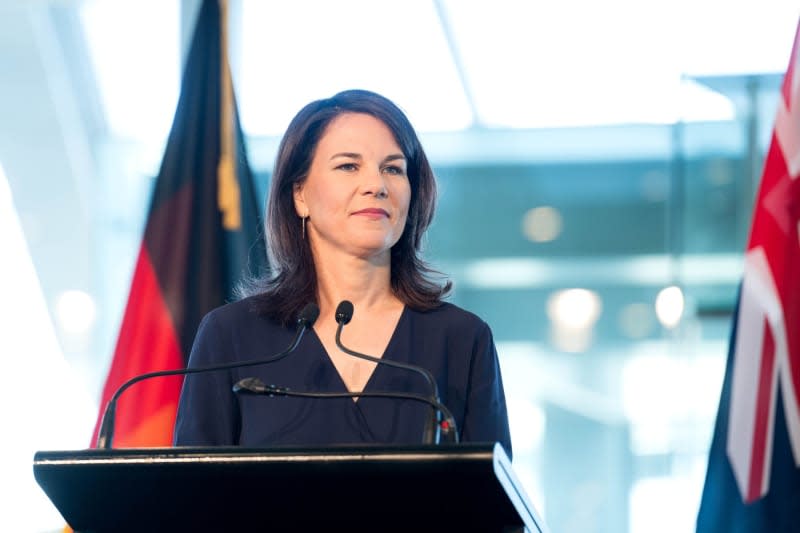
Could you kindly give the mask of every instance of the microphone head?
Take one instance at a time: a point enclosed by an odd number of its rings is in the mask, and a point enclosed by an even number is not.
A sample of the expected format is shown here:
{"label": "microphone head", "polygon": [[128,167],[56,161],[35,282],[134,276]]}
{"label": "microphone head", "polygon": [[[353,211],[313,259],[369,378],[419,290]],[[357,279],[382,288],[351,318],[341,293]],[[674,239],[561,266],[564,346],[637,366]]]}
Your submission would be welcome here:
{"label": "microphone head", "polygon": [[232,390],[234,393],[241,394],[260,394],[265,388],[264,383],[259,379],[255,377],[250,377],[242,379],[233,385]]}
{"label": "microphone head", "polygon": [[320,310],[317,304],[313,302],[306,304],[299,314],[297,322],[299,326],[312,327],[315,322],[320,314]]}
{"label": "microphone head", "polygon": [[354,311],[354,307],[352,303],[348,300],[344,300],[340,302],[336,309],[335,318],[337,323],[344,325],[348,324],[352,318]]}

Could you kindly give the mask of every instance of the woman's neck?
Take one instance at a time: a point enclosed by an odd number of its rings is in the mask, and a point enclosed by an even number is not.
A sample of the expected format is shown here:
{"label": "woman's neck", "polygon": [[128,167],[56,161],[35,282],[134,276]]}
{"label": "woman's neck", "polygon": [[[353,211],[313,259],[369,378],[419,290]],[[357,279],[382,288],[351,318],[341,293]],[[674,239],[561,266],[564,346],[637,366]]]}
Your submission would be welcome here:
{"label": "woman's neck", "polygon": [[391,270],[389,261],[372,261],[350,256],[341,256],[316,262],[317,283],[320,309],[323,317],[333,314],[335,309],[342,300],[350,300],[359,310],[378,310],[396,306],[398,301],[391,288]]}

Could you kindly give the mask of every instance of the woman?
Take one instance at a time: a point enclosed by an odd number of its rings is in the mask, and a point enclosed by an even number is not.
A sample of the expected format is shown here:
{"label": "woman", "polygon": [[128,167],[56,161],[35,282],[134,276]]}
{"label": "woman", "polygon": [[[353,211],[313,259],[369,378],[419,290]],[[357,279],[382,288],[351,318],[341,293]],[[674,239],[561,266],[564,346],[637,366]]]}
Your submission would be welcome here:
{"label": "woman", "polygon": [[476,316],[441,300],[450,291],[450,283],[437,283],[419,255],[423,236],[432,220],[436,195],[435,178],[415,132],[403,112],[387,99],[369,91],[351,90],[306,105],[292,121],[280,145],[268,200],[266,226],[273,276],[257,284],[251,296],[209,312],[200,325],[188,365],[205,366],[264,357],[283,351],[294,335],[297,315],[308,302],[317,302],[321,315],[293,353],[277,363],[187,376],[182,390],[175,435],[175,445],[236,445],[255,446],[389,443],[418,444],[430,407],[418,402],[370,397],[331,399],[235,396],[230,389],[241,378],[255,376],[267,383],[297,391],[326,392],[402,392],[430,396],[429,385],[413,372],[356,358],[337,348],[335,310],[340,301],[351,300],[356,311],[342,334],[341,343],[350,349],[388,360],[425,367],[436,379],[442,401],[454,415],[462,441],[499,441],[511,452],[506,406],[495,347],[489,327]]}

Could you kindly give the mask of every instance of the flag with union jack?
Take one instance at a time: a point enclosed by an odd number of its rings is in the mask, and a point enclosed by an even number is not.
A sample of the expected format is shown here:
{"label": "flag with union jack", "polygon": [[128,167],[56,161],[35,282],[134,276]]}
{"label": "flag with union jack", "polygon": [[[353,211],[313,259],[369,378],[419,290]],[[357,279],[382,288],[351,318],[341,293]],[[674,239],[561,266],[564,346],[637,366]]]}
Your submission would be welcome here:
{"label": "flag with union jack", "polygon": [[800,28],[799,24],[789,65],[782,84],[774,127],[760,185],[744,262],[744,270],[734,322],[726,371],[697,524],[698,533],[774,532],[800,532],[800,68]]}

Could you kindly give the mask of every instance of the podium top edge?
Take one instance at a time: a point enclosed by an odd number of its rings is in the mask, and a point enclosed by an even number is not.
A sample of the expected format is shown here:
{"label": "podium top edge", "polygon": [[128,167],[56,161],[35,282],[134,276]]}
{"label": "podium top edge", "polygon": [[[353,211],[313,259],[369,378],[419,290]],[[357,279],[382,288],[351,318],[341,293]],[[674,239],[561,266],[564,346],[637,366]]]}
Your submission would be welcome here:
{"label": "podium top edge", "polygon": [[365,446],[289,447],[259,448],[229,447],[190,447],[132,448],[37,451],[34,456],[34,466],[64,464],[109,463],[145,463],[220,462],[229,463],[238,462],[307,461],[342,462],[355,460],[362,461],[409,461],[464,460],[493,461],[499,453],[507,462],[509,460],[502,447],[497,443],[466,443],[458,444],[406,446],[385,445]]}

